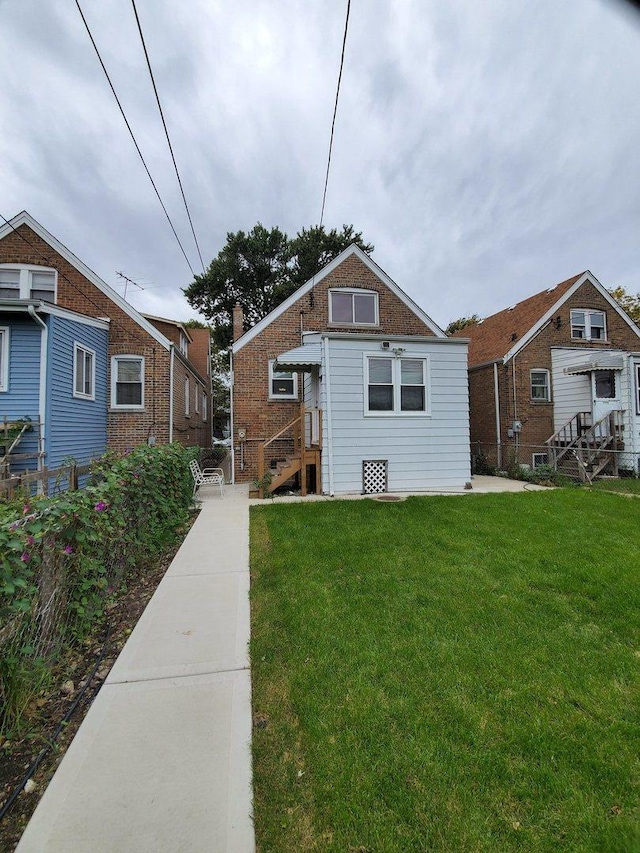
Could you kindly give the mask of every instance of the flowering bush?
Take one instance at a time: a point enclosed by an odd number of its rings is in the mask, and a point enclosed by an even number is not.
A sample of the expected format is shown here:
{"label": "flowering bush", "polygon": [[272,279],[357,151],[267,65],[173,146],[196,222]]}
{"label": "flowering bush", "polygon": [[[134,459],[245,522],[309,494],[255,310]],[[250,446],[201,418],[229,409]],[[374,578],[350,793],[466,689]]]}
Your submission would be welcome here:
{"label": "flowering bush", "polygon": [[0,700],[8,701],[7,684],[11,682],[14,673],[8,671],[20,657],[46,658],[62,640],[82,638],[103,615],[108,594],[133,578],[135,573],[150,563],[175,536],[177,528],[186,520],[192,497],[192,482],[187,463],[198,454],[196,449],[174,444],[158,447],[139,447],[120,458],[109,453],[93,464],[89,483],[85,489],[53,496],[28,498],[21,502],[0,503]]}

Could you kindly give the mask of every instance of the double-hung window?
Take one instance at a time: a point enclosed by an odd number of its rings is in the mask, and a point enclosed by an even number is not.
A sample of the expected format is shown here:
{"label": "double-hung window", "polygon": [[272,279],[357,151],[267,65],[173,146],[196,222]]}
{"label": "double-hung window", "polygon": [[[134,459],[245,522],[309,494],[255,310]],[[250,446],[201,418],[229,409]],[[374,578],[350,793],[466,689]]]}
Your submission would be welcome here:
{"label": "double-hung window", "polygon": [[0,330],[0,392],[4,392],[8,391],[9,385],[9,328],[3,326]]}
{"label": "double-hung window", "polygon": [[277,370],[275,368],[275,360],[269,361],[269,399],[298,399],[298,391],[297,374],[293,372]]}
{"label": "double-hung window", "polygon": [[429,413],[428,386],[429,363],[427,358],[404,358],[373,356],[365,356],[366,364],[365,413],[372,415],[397,414],[408,415],[423,415]]}
{"label": "double-hung window", "polygon": [[600,340],[606,340],[606,321],[605,312],[582,309],[578,309],[570,311],[571,323],[571,339]]}
{"label": "double-hung window", "polygon": [[353,325],[364,326],[377,326],[379,322],[378,317],[378,292],[354,289],[329,290],[329,322],[336,325],[349,326]]}
{"label": "double-hung window", "polygon": [[95,352],[81,344],[74,343],[73,397],[91,400],[95,400]]}
{"label": "double-hung window", "polygon": [[117,409],[140,410],[144,409],[144,357],[132,355],[118,355],[111,358],[111,407]]}
{"label": "double-hung window", "polygon": [[16,266],[0,265],[0,299],[27,299],[48,301],[54,303],[56,299],[56,270],[32,265],[20,265]]}
{"label": "double-hung window", "polygon": [[535,369],[530,371],[530,390],[531,400],[535,402],[550,402],[550,388],[549,371],[545,369]]}

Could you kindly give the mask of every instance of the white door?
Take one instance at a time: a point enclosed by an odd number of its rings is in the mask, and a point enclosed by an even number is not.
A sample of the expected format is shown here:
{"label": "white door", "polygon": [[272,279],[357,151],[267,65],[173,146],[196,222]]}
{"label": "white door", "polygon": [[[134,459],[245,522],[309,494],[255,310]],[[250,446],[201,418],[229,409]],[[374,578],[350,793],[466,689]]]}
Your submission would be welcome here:
{"label": "white door", "polygon": [[612,411],[622,409],[621,398],[621,376],[619,371],[607,369],[609,370],[596,370],[591,373],[593,408],[593,417],[594,425]]}

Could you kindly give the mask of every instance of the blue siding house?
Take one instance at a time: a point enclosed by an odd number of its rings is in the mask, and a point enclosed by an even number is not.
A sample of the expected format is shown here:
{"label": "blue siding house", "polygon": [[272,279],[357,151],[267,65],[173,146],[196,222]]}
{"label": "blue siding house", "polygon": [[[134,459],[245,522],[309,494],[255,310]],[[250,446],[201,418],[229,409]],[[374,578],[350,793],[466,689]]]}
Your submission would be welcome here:
{"label": "blue siding house", "polygon": [[52,469],[61,466],[70,456],[79,464],[85,464],[105,452],[107,441],[108,322],[84,316],[42,301],[10,299],[0,301],[0,433],[4,422],[30,421],[32,425],[24,434],[11,455],[7,458],[4,442],[0,448],[0,463],[12,474],[45,467]]}

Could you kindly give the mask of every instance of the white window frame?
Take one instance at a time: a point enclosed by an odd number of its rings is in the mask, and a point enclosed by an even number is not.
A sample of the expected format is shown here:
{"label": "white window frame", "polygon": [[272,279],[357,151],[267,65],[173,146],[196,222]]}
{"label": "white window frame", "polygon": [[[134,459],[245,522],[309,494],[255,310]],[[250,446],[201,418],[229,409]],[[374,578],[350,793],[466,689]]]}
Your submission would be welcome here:
{"label": "white window frame", "polygon": [[202,418],[203,422],[207,422],[208,410],[208,399],[206,394],[203,390],[202,395]]}
{"label": "white window frame", "polygon": [[[329,290],[329,324],[334,326],[345,327],[365,327],[374,328],[379,326],[379,295],[377,291],[360,288],[334,288]],[[374,309],[375,319],[373,323],[357,322],[355,320],[354,295],[365,295],[374,297]],[[336,320],[333,319],[333,294],[348,294],[352,296],[351,302],[352,308],[351,314],[353,319],[349,322]]]}
{"label": "white window frame", "polygon": [[[535,368],[530,370],[530,401],[534,403],[547,403],[551,402],[550,372],[548,369],[540,368]],[[534,396],[533,391],[534,388],[533,379],[534,374],[546,374],[546,381],[544,385],[536,385],[535,387],[544,387],[546,390],[546,397],[543,398]]]}
{"label": "white window frame", "polygon": [[196,381],[195,385],[194,402],[194,409],[196,414],[200,414],[200,404],[201,386]]}
{"label": "white window frame", "polygon": [[190,382],[189,377],[185,377],[184,382],[184,399],[185,417],[189,418],[191,417],[190,406]]}
{"label": "white window frame", "polygon": [[[273,393],[274,369],[274,365],[277,359],[269,360],[269,394],[268,396],[270,400],[298,400],[298,373],[292,370],[291,373],[293,380],[293,390],[292,394],[277,394]],[[289,373],[290,371],[277,371],[275,372]]]}
{"label": "white window frame", "polygon": [[7,392],[9,389],[9,342],[10,332],[8,327],[0,327],[0,392]]}
{"label": "white window frame", "polygon": [[[73,397],[85,400],[95,400],[96,353],[93,349],[74,341],[73,350]],[[77,357],[79,352],[83,352],[83,371],[86,364],[85,358],[88,354],[91,358],[91,367],[90,386],[91,390],[89,394],[78,390]],[[86,376],[82,376],[83,380],[82,386],[84,387]]]}
{"label": "white window frame", "polygon": [[[572,340],[601,341],[607,341],[607,324],[606,311],[595,309],[585,309],[577,308],[570,311],[571,336]],[[600,314],[603,318],[603,337],[599,338],[593,338],[592,335],[591,317],[596,314]],[[585,321],[583,325],[574,322],[574,313],[584,314]],[[584,336],[574,335],[574,329],[584,328]]]}
{"label": "white window frame", "polygon": [[636,413],[640,416],[640,363],[635,363],[636,394]]}
{"label": "white window frame", "polygon": [[[119,354],[111,357],[111,409],[122,411],[140,411],[144,410],[145,402],[145,357],[135,354]],[[140,362],[141,382],[141,404],[117,404],[117,363],[121,360],[134,360]]]}
{"label": "white window frame", "polygon": [[181,329],[179,339],[179,348],[181,353],[187,358],[188,356],[188,339],[185,333]]}
{"label": "white window frame", "polygon": [[19,278],[18,299],[25,300],[32,299],[31,294],[33,273],[52,273],[54,282],[53,295],[53,303],[57,304],[58,273],[56,269],[44,266],[24,264],[17,264],[5,263],[0,265],[0,270],[16,270],[19,274]]}
{"label": "white window frame", "polygon": [[534,452],[532,455],[532,469],[534,470],[541,465],[549,465],[549,456],[548,452]]}
{"label": "white window frame", "polygon": [[[365,417],[431,417],[431,392],[430,357],[426,355],[419,355],[405,352],[402,356],[389,356],[382,352],[373,352],[363,353],[363,374],[364,378],[363,407]],[[369,362],[371,358],[382,359],[387,359],[392,362],[393,409],[387,411],[369,410]],[[424,387],[424,397],[425,409],[420,411],[401,410],[401,364],[403,360],[421,361],[423,365],[423,385],[418,387]]]}

